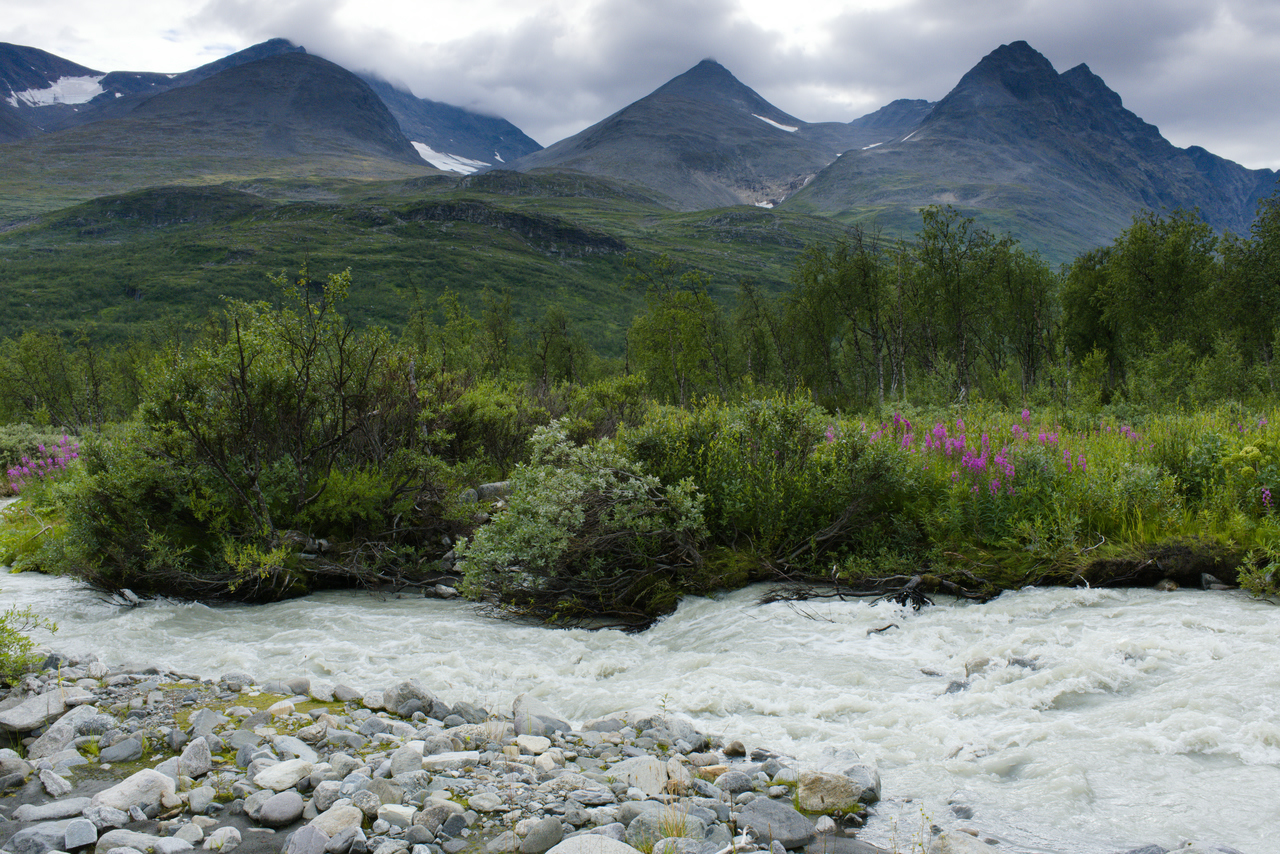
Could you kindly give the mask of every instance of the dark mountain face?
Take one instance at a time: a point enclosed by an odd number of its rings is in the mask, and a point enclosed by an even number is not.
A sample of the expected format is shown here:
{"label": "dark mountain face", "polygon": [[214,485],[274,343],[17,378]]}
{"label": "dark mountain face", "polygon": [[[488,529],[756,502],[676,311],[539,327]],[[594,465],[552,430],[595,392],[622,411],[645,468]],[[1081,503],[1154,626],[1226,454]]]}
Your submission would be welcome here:
{"label": "dark mountain face", "polygon": [[1120,98],[1083,64],[1062,74],[1025,42],[1014,42],[986,55],[913,129],[880,145],[848,152],[788,201],[788,205],[823,213],[876,209],[888,221],[906,222],[921,205],[953,204],[977,216],[990,229],[1007,232],[1059,261],[1113,238],[1144,208],[1199,208],[1207,221],[1219,229],[1246,230],[1258,199],[1272,192],[1276,175],[1269,170],[1250,170],[1213,156],[1180,150],[1163,139],[1158,130],[1124,108]]}
{"label": "dark mountain face", "polygon": [[[30,131],[25,136],[59,130],[126,115],[150,96],[195,83],[242,64],[286,52],[305,52],[285,39],[274,39],[181,74],[116,71],[105,73],[92,70],[34,48],[0,44],[0,92],[7,84],[12,92],[7,103],[0,104],[0,114],[11,113]],[[13,68],[26,71],[25,77],[16,72]],[[7,141],[1,134],[0,141]]]}
{"label": "dark mountain face", "polygon": [[800,187],[838,154],[840,145],[823,125],[810,125],[778,109],[712,60],[705,60],[642,99],[576,135],[519,160],[511,167],[523,172],[538,168],[570,169],[634,183],[668,197],[673,208],[688,210],[738,204],[773,205]]}
{"label": "dark mountain face", "polygon": [[[370,75],[362,75],[364,80],[390,109],[405,136],[414,143],[419,143],[440,154],[474,161],[477,169],[487,166],[500,166],[539,150],[541,146],[508,121],[500,118],[482,115],[456,106],[420,98],[381,79]],[[431,155],[424,155],[429,161]]]}
{"label": "dark mountain face", "polygon": [[229,144],[256,155],[293,156],[320,153],[357,152],[417,164],[422,162],[383,102],[362,80],[339,66],[309,54],[289,52],[232,67],[193,84],[161,93],[139,104],[124,120],[138,126],[162,127],[184,139],[207,135],[225,149],[231,135],[237,139]]}
{"label": "dark mountain face", "polygon": [[[305,49],[284,39],[272,39],[186,72],[174,75],[142,72],[98,72],[37,49],[11,45],[0,45],[0,93],[8,91],[9,102],[0,101],[0,143],[128,116],[154,96],[188,87],[256,61],[287,55],[306,55]],[[405,136],[445,155],[477,161],[477,166],[500,165],[539,149],[539,145],[507,121],[438,102],[418,98],[378,78],[364,79],[394,116]],[[73,100],[54,100],[61,80],[78,81],[68,94]],[[25,99],[14,93],[28,93]]]}

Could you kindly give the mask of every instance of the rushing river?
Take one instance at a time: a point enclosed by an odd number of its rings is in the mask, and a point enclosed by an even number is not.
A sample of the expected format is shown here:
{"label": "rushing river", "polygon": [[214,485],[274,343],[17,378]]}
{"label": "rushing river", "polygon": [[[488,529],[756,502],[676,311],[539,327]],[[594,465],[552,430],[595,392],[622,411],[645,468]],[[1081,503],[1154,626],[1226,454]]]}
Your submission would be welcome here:
{"label": "rushing river", "polygon": [[[1237,592],[1028,589],[982,605],[945,601],[917,613],[889,604],[833,600],[756,606],[759,589],[684,602],[676,613],[643,634],[538,629],[479,616],[466,604],[335,591],[265,607],[220,607],[155,601],[136,608],[117,606],[76,583],[27,574],[0,577],[3,602],[32,605],[61,626],[52,646],[70,653],[93,652],[109,663],[158,664],[203,677],[241,669],[261,679],[299,674],[368,689],[413,676],[447,700],[467,699],[506,712],[516,694],[530,691],[574,721],[644,706],[686,713],[714,732],[815,762],[830,748],[851,748],[880,767],[886,801],[862,838],[872,842],[910,844],[923,822],[976,828],[1005,842],[1000,850],[1107,854],[1150,842],[1172,848],[1187,840],[1229,845],[1249,854],[1280,852],[1280,609]],[[971,807],[972,819],[957,819],[952,806]]]}

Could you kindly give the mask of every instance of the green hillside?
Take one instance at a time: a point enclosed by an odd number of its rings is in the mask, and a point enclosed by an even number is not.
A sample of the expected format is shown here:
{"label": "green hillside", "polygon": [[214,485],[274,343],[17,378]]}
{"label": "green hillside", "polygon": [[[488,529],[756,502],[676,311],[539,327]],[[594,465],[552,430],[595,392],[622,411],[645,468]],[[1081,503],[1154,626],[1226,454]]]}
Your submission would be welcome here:
{"label": "green hillside", "polygon": [[727,300],[744,277],[771,291],[784,287],[797,256],[808,243],[837,236],[844,226],[821,217],[743,207],[676,214],[628,187],[588,177],[497,174],[464,179],[433,177],[375,183],[346,180],[266,180],[219,186],[168,186],[105,197],[44,214],[0,232],[0,260],[6,285],[0,298],[0,337],[12,337],[30,328],[83,329],[104,340],[122,340],[150,327],[170,328],[200,319],[224,297],[272,299],[267,274],[298,270],[304,263],[317,276],[351,267],[354,286],[347,312],[359,323],[401,328],[416,298],[430,304],[448,288],[474,308],[484,288],[510,293],[516,321],[535,320],[552,304],[561,304],[580,325],[588,340],[606,353],[621,353],[623,333],[640,299],[624,289],[629,256],[641,262],[666,252],[678,263],[710,274],[714,296]]}

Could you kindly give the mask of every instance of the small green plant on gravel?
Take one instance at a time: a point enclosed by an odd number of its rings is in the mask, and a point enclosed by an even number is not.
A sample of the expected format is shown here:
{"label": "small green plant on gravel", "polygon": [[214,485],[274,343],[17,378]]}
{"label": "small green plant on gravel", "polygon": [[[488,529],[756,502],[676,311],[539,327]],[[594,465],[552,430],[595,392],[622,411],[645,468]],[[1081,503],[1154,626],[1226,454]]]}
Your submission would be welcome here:
{"label": "small green plant on gravel", "polygon": [[13,684],[41,660],[34,652],[35,643],[26,633],[34,630],[57,631],[56,624],[34,612],[30,607],[20,608],[13,606],[0,615],[0,683]]}

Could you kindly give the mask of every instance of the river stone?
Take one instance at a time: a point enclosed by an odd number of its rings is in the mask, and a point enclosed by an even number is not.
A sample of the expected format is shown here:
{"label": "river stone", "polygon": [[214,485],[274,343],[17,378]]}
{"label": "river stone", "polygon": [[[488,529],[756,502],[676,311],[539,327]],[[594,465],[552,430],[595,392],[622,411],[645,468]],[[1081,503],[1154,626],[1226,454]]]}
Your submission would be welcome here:
{"label": "river stone", "polygon": [[93,822],[99,830],[122,827],[130,821],[130,817],[126,811],[100,804],[96,805],[90,804],[80,812],[83,817]]}
{"label": "river stone", "polygon": [[480,751],[453,751],[425,757],[423,758],[422,769],[429,772],[435,772],[451,770],[460,770],[480,763]]}
{"label": "river stone", "polygon": [[207,836],[203,841],[202,847],[206,850],[229,852],[240,845],[241,835],[237,828],[230,826],[225,826],[217,829]]}
{"label": "river stone", "polygon": [[503,806],[504,802],[502,798],[495,794],[486,792],[474,795],[469,798],[468,805],[473,809],[479,812],[494,812],[500,810]]}
{"label": "river stone", "polygon": [[627,844],[599,833],[589,833],[565,839],[550,849],[546,854],[637,854],[637,849]]}
{"label": "river stone", "polygon": [[303,759],[314,764],[319,762],[319,757],[316,751],[299,738],[287,735],[283,735],[272,738],[272,745],[279,754],[288,759]]}
{"label": "river stone", "polygon": [[124,829],[115,829],[107,832],[99,838],[95,847],[95,854],[105,854],[114,848],[131,848],[141,852],[155,852],[155,854],[176,854],[180,852],[192,850],[193,846],[189,843],[172,837],[160,837]]}
{"label": "river stone", "polygon": [[384,689],[382,693],[382,706],[389,711],[396,712],[409,701],[416,700],[420,702],[424,711],[429,714],[433,707],[438,701],[435,695],[423,686],[418,679],[409,679],[397,683]]}
{"label": "river stone", "polygon": [[610,767],[606,773],[629,786],[634,786],[650,797],[663,794],[668,778],[666,766],[662,761],[650,756],[641,756],[631,758]]}
{"label": "river stone", "polygon": [[325,780],[316,785],[311,795],[316,808],[319,812],[323,812],[331,807],[341,796],[340,790],[341,786],[340,782],[333,780]]}
{"label": "river stone", "polygon": [[842,774],[824,772],[804,771],[799,776],[797,791],[797,805],[800,810],[813,813],[819,813],[835,811],[846,812],[855,808],[863,795],[863,788],[850,778]]}
{"label": "river stone", "polygon": [[0,731],[17,732],[29,732],[52,722],[64,715],[70,707],[93,702],[95,697],[93,693],[84,689],[59,687],[48,692],[27,698],[17,705],[0,713]]}
{"label": "river stone", "polygon": [[228,717],[212,709],[202,708],[192,713],[188,718],[189,726],[187,731],[193,738],[195,737],[211,735],[216,728],[221,726],[229,721]]}
{"label": "river stone", "polygon": [[294,786],[304,778],[309,776],[314,768],[313,763],[303,759],[292,759],[283,761],[263,769],[252,779],[255,785],[278,792],[283,791]]}
{"label": "river stone", "polygon": [[207,738],[203,735],[196,738],[186,745],[181,754],[178,761],[178,770],[180,775],[196,778],[203,776],[211,771],[213,766],[212,757]]}
{"label": "river stone", "polygon": [[71,819],[66,828],[64,839],[64,851],[72,851],[78,848],[96,843],[98,836],[98,828],[90,821],[83,818]]}
{"label": "river stone", "polygon": [[26,755],[29,760],[44,758],[60,752],[70,746],[75,737],[85,733],[78,731],[82,724],[99,717],[107,718],[114,725],[114,719],[101,714],[98,708],[92,705],[79,705],[62,715],[38,738],[27,748]]}
{"label": "river stone", "polygon": [[302,797],[297,791],[281,791],[264,801],[258,811],[257,821],[266,826],[276,828],[283,827],[293,823],[301,818],[304,808],[304,802]]}
{"label": "river stone", "polygon": [[398,804],[404,800],[405,792],[404,787],[394,782],[381,778],[375,778],[367,785],[367,790],[377,798],[380,804]]}
{"label": "river stone", "polygon": [[347,827],[360,827],[364,821],[365,815],[362,810],[350,804],[339,802],[310,821],[310,825],[322,830],[328,837],[334,837]]}
{"label": "river stone", "polygon": [[564,829],[559,817],[548,816],[535,823],[529,830],[520,846],[521,854],[542,854],[563,840]]}
{"label": "river stone", "polygon": [[701,841],[706,836],[706,824],[699,818],[690,815],[677,807],[668,807],[663,809],[645,811],[635,817],[627,826],[625,839],[628,844],[638,849],[649,850],[660,840],[665,838],[682,837]]}
{"label": "river stone", "polygon": [[43,768],[39,773],[39,779],[45,791],[53,798],[60,798],[70,794],[73,789],[71,783],[51,770]]}
{"label": "river stone", "polygon": [[290,835],[284,850],[284,854],[324,854],[330,838],[326,833],[313,825],[305,825]]}
{"label": "river stone", "polygon": [[143,746],[142,739],[136,736],[132,736],[114,743],[100,750],[98,759],[100,763],[115,763],[130,762],[141,758],[143,754]]}
{"label": "river stone", "polygon": [[508,830],[503,832],[486,844],[484,850],[485,854],[511,854],[520,850],[520,841],[517,835],[512,831]]}
{"label": "river stone", "polygon": [[556,732],[567,732],[572,730],[572,726],[543,702],[526,693],[518,696],[514,702],[512,721],[517,735],[525,734],[539,736],[549,736]]}
{"label": "river stone", "polygon": [[[830,836],[822,836],[805,848],[805,854],[887,854],[885,849],[862,842],[854,838],[834,835]],[[996,849],[992,849],[988,846],[987,854],[993,854]],[[911,850],[918,851],[922,849],[918,846],[914,846]]]}
{"label": "river stone", "polygon": [[6,843],[5,850],[17,854],[43,854],[50,851],[59,851],[63,849],[66,831],[72,822],[80,820],[72,818],[51,822],[46,822],[28,827],[18,831]]}
{"label": "river stone", "polygon": [[868,804],[874,804],[880,800],[881,792],[881,781],[878,770],[875,766],[863,763],[859,763],[845,769],[842,773],[863,789],[860,798],[861,802]]}
{"label": "river stone", "polygon": [[75,817],[80,815],[90,802],[88,797],[62,799],[39,805],[33,804],[22,804],[15,809],[12,816],[13,820],[21,822],[38,822]]}
{"label": "river stone", "polygon": [[522,753],[538,756],[544,753],[551,748],[552,743],[550,739],[540,736],[524,734],[517,736],[515,740],[517,745]]}
{"label": "river stone", "polygon": [[212,786],[204,785],[192,789],[188,795],[188,801],[189,811],[194,815],[202,815],[208,812],[216,797],[216,790]]}
{"label": "river stone", "polygon": [[742,808],[737,819],[738,827],[752,832],[758,840],[767,843],[775,840],[780,841],[786,849],[800,848],[812,842],[815,836],[813,827],[809,820],[789,804],[764,798],[758,798]]}
{"label": "river stone", "polygon": [[331,838],[326,848],[326,854],[364,854],[367,850],[367,839],[361,827],[347,827]]}
{"label": "river stone", "polygon": [[735,796],[751,790],[753,782],[751,777],[739,770],[729,770],[717,777],[714,782],[717,787]]}
{"label": "river stone", "polygon": [[970,834],[956,831],[945,831],[934,838],[928,849],[928,854],[990,854],[993,848]]}
{"label": "river stone", "polygon": [[406,829],[411,826],[416,809],[412,805],[390,804],[381,804],[376,813],[378,819],[386,822],[394,828]]}
{"label": "river stone", "polygon": [[413,740],[396,749],[390,759],[390,773],[392,777],[411,772],[421,770],[423,766],[424,742],[420,740]]}
{"label": "river stone", "polygon": [[188,823],[181,826],[173,835],[174,837],[190,843],[193,847],[202,842],[204,838],[204,833],[202,828],[198,825],[194,823]]}
{"label": "river stone", "polygon": [[377,818],[379,810],[383,805],[377,796],[366,789],[362,789],[353,793],[350,797],[350,801],[352,805],[360,809],[367,818],[372,821]]}
{"label": "river stone", "polygon": [[91,800],[91,806],[104,806],[128,812],[131,807],[145,808],[146,805],[158,805],[165,796],[173,796],[176,792],[176,783],[172,778],[153,769],[142,769],[119,783],[94,795]]}
{"label": "river stone", "polygon": [[652,854],[700,854],[705,844],[703,841],[686,838],[666,838],[655,844],[652,850]]}

